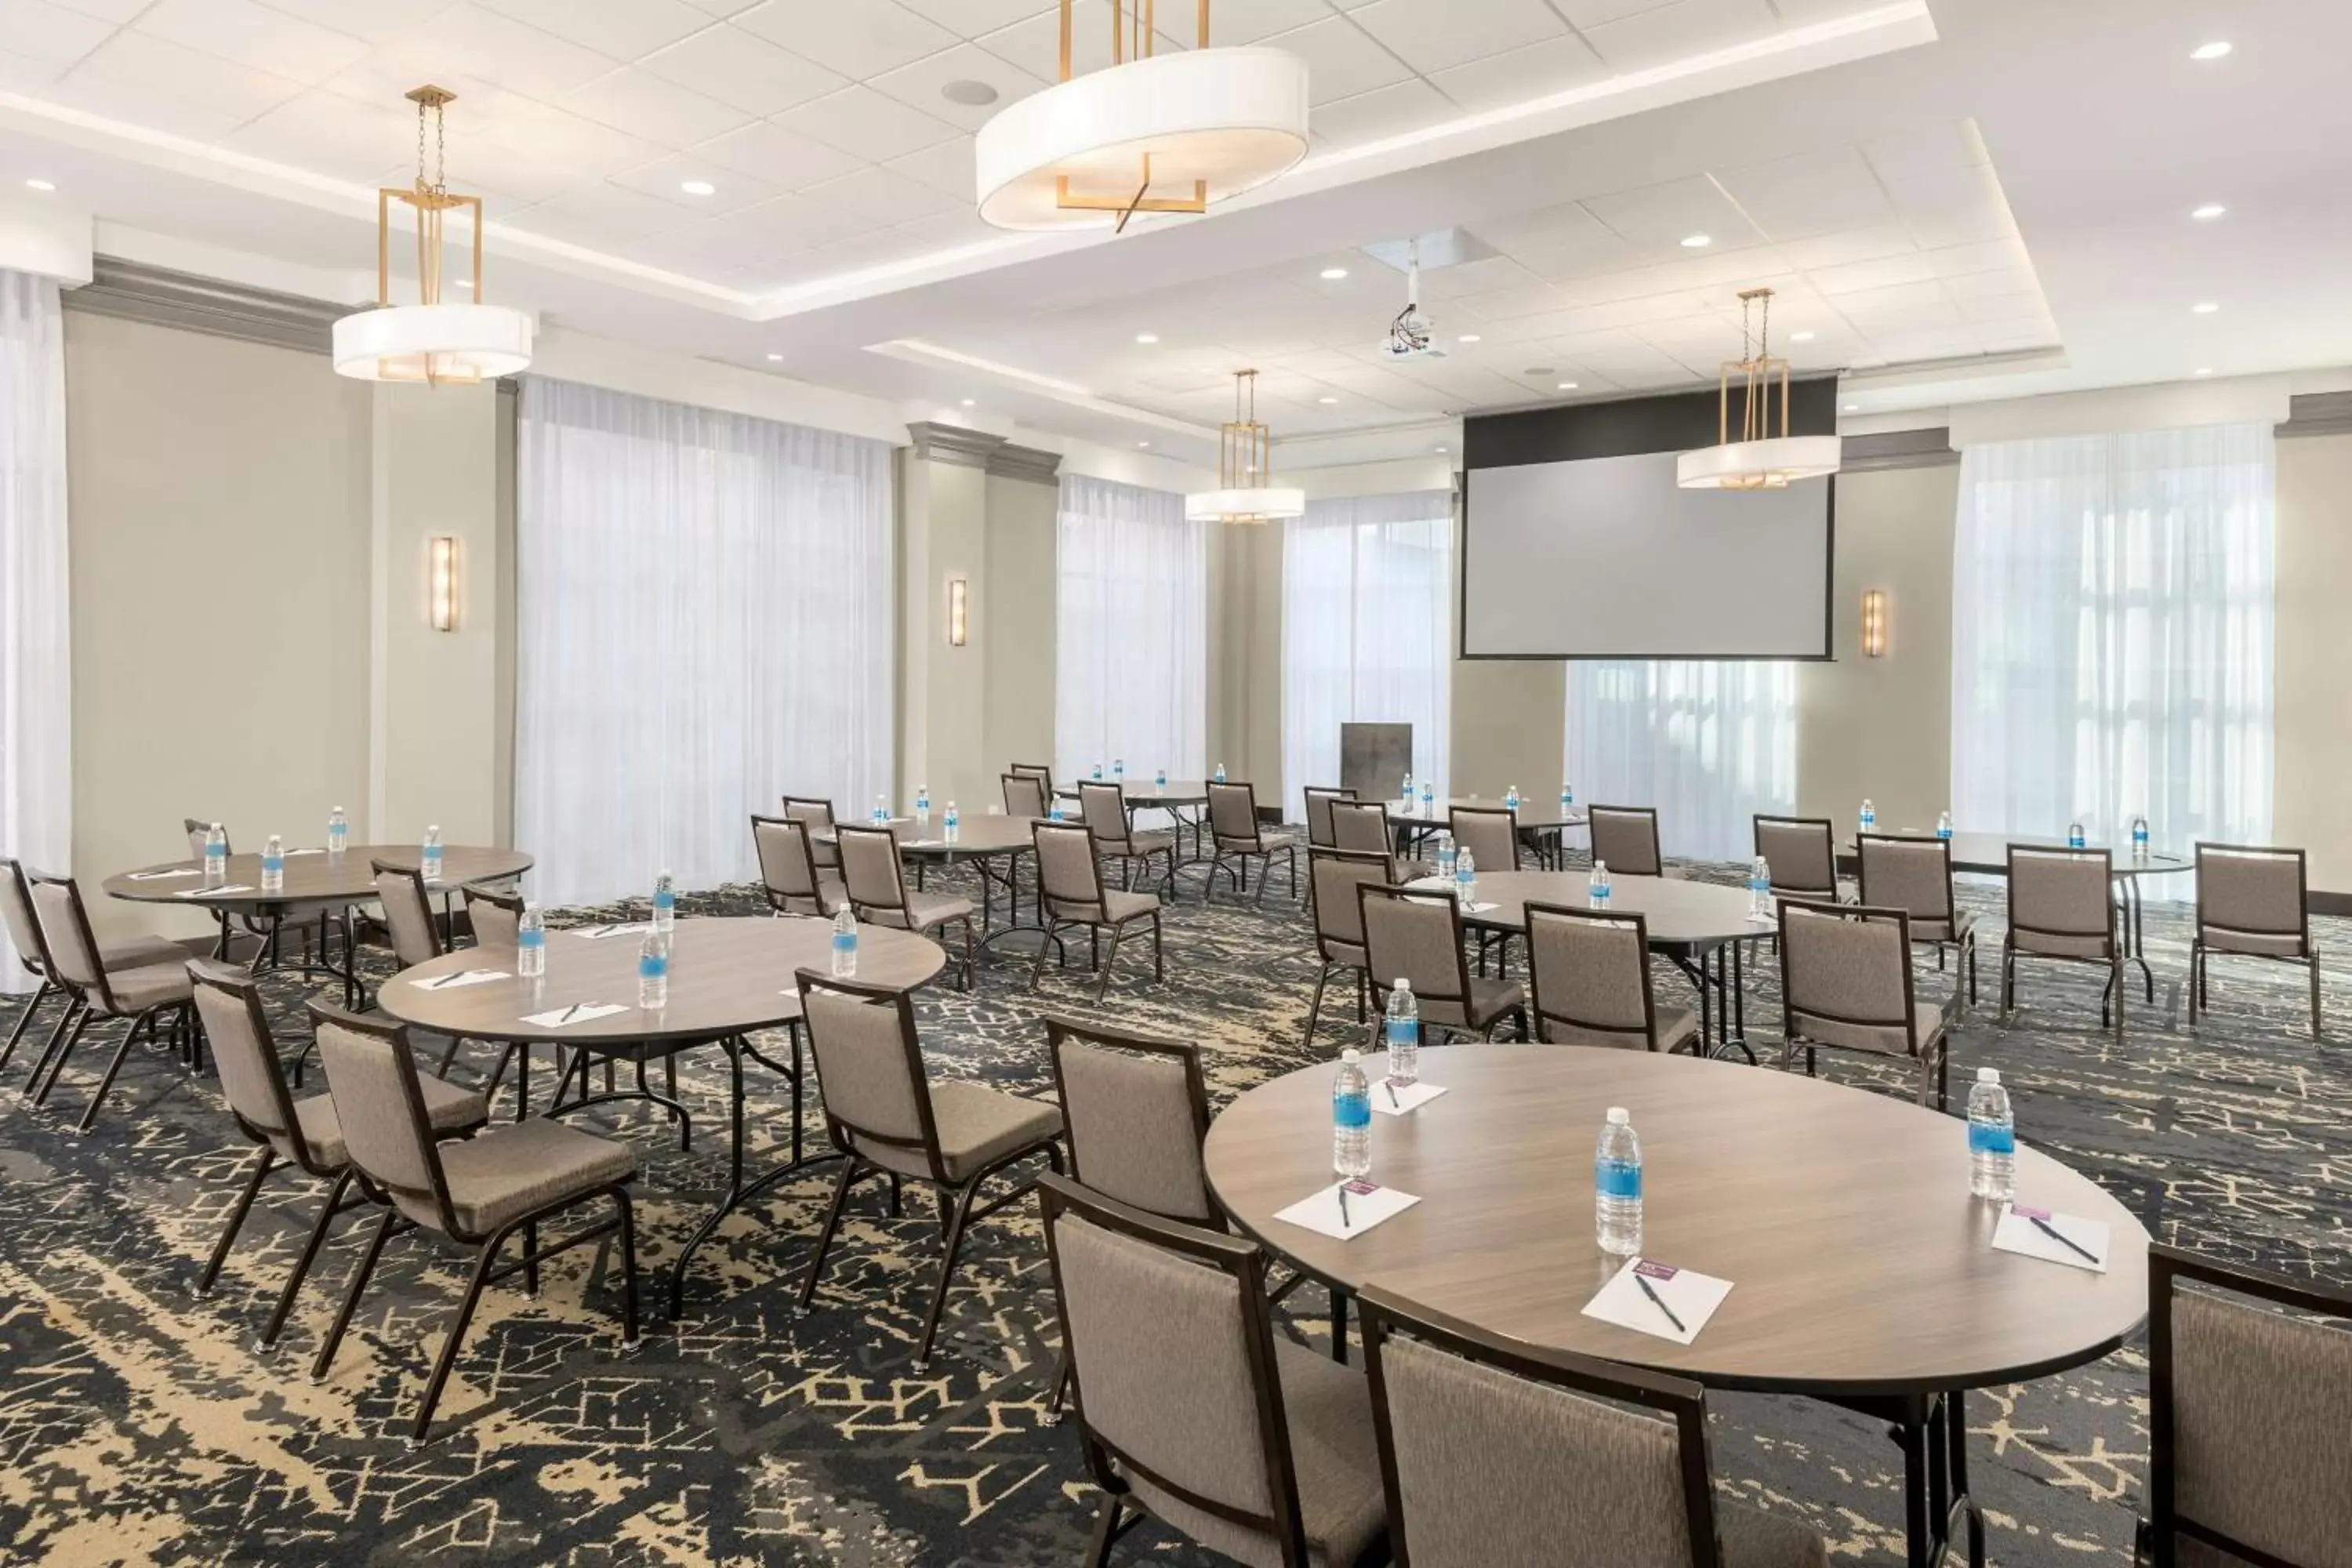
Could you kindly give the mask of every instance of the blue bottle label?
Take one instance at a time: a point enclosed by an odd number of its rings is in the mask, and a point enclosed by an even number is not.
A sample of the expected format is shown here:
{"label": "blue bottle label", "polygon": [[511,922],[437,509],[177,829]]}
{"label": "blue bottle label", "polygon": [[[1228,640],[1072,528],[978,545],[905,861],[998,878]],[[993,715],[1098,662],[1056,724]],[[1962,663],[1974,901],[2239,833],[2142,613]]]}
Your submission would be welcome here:
{"label": "blue bottle label", "polygon": [[1391,1019],[1386,1022],[1386,1039],[1392,1046],[1410,1046],[1417,1044],[1419,1039],[1419,1025],[1417,1019]]}
{"label": "blue bottle label", "polygon": [[1937,837],[1945,840],[1948,840],[1952,837],[1953,830],[1948,827],[1939,827],[1937,831]]}
{"label": "blue bottle label", "polygon": [[641,954],[638,963],[638,972],[641,979],[658,979],[667,975],[667,957],[652,954]]}
{"label": "blue bottle label", "polygon": [[656,892],[653,899],[653,907],[657,910],[668,910],[675,908],[676,897],[673,890],[660,890]]}
{"label": "blue bottle label", "polygon": [[856,936],[851,932],[836,932],[832,939],[832,947],[834,952],[843,953],[856,952]]}
{"label": "blue bottle label", "polygon": [[544,946],[544,931],[526,930],[519,931],[517,939],[519,949],[536,949]]}
{"label": "blue bottle label", "polygon": [[1371,1113],[1369,1091],[1356,1094],[1339,1093],[1334,1096],[1334,1126],[1342,1129],[1369,1128]]}
{"label": "blue bottle label", "polygon": [[1596,1186],[1602,1196],[1626,1200],[1639,1200],[1642,1196],[1642,1167],[1636,1163],[1612,1160],[1596,1160]]}
{"label": "blue bottle label", "polygon": [[2015,1151],[2014,1128],[1992,1123],[1973,1122],[1969,1124],[1969,1141],[1971,1152],[1984,1154],[2013,1154]]}

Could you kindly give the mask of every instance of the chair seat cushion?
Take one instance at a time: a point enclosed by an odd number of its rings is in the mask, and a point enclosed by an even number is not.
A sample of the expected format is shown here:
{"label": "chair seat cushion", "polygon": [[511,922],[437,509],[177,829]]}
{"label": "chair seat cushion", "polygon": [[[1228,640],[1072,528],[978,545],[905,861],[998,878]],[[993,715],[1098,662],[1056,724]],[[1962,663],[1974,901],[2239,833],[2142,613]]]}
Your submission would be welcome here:
{"label": "chair seat cushion", "polygon": [[[497,1129],[469,1141],[443,1146],[441,1159],[455,1214],[461,1226],[478,1237],[563,1199],[631,1177],[637,1166],[630,1145],[586,1132],[560,1121],[540,1118]],[[414,1200],[400,1205],[411,1216],[438,1227],[437,1215],[427,1221]]]}
{"label": "chair seat cushion", "polygon": [[2010,942],[2019,952],[2034,955],[2104,960],[2110,956],[2112,946],[2109,939],[2097,935],[2069,935],[2021,931],[2011,928]]}
{"label": "chair seat cushion", "polygon": [[1158,911],[1161,906],[1156,894],[1149,892],[1134,892],[1107,889],[1105,893],[1104,916],[1106,922],[1115,925]]}
{"label": "chair seat cushion", "polygon": [[1971,912],[1960,911],[1954,918],[1934,919],[1913,918],[1909,922],[1910,936],[1915,942],[1955,943],[1964,941],[1975,932],[1976,918]]}
{"label": "chair seat cushion", "polygon": [[1261,853],[1277,853],[1296,847],[1300,842],[1299,834],[1291,830],[1261,831],[1256,852]]}
{"label": "chair seat cushion", "polygon": [[152,936],[136,936],[100,942],[100,967],[110,972],[168,964],[184,963],[191,955],[187,949],[166,939]]}
{"label": "chair seat cushion", "polygon": [[[931,1083],[929,1095],[944,1166],[950,1178],[960,1182],[1015,1150],[1053,1138],[1062,1131],[1062,1116],[1057,1107],[973,1083],[950,1080]],[[928,1174],[920,1151],[876,1146],[861,1150],[871,1161],[905,1173]]]}
{"label": "chair seat cushion", "polygon": [[1483,1030],[1502,1016],[1523,1004],[1524,994],[1519,984],[1493,977],[1470,977],[1469,1015],[1465,1019],[1461,1005],[1452,1000],[1424,997],[1420,1001],[1423,1021],[1454,1027]]}
{"label": "chair seat cushion", "polygon": [[[421,1073],[417,1079],[429,1124],[437,1134],[458,1133],[484,1125],[488,1118],[488,1106],[481,1094]],[[297,1127],[308,1149],[310,1165],[322,1170],[338,1170],[347,1163],[348,1152],[331,1096],[323,1093],[295,1102]],[[288,1140],[273,1137],[272,1142],[286,1158],[299,1159]]]}
{"label": "chair seat cushion", "polygon": [[[1131,833],[1125,853],[1137,857],[1156,855],[1171,852],[1176,846],[1176,835],[1173,830],[1161,829]],[[1118,850],[1112,849],[1108,852],[1117,854]]]}
{"label": "chair seat cushion", "polygon": [[1828,1568],[1829,1560],[1825,1542],[1816,1531],[1802,1523],[1749,1507],[1718,1500],[1716,1510],[1717,1537],[1721,1545],[1724,1568]]}
{"label": "chair seat cushion", "polygon": [[[1913,1055],[1911,1046],[1901,1026],[1870,1026],[1836,1022],[1801,1013],[1790,1019],[1790,1027],[1796,1038],[1806,1043],[1900,1056]],[[1932,1057],[1944,1030],[1945,1017],[1942,1006],[1932,1003],[1916,1003],[1914,1009],[1920,1057]]]}
{"label": "chair seat cushion", "polygon": [[908,889],[907,893],[908,910],[914,930],[922,931],[960,920],[969,920],[976,911],[970,900],[950,895],[934,894]]}
{"label": "chair seat cushion", "polygon": [[1322,955],[1328,963],[1345,965],[1359,969],[1364,968],[1368,961],[1365,948],[1360,942],[1350,942],[1332,938],[1320,938]]}
{"label": "chair seat cushion", "polygon": [[2299,933],[2274,933],[2238,931],[2206,924],[2200,927],[2198,934],[2204,947],[2210,952],[2251,955],[2297,958],[2307,957],[2304,936]]}
{"label": "chair seat cushion", "polygon": [[177,962],[161,963],[107,973],[107,983],[120,1009],[128,1015],[171,1003],[191,1001],[193,994],[192,982],[184,966],[186,955],[184,952]]}

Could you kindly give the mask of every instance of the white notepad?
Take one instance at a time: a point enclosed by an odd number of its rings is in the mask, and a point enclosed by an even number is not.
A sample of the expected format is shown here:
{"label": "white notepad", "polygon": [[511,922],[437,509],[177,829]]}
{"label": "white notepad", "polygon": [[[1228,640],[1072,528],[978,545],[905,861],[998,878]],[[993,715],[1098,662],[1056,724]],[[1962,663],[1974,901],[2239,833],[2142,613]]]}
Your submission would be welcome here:
{"label": "white notepad", "polygon": [[[1583,1315],[1686,1345],[1693,1342],[1732,1289],[1732,1282],[1643,1258],[1633,1258],[1616,1273],[1584,1307]],[[1644,1280],[1657,1300],[1643,1289]]]}
{"label": "white notepad", "polygon": [[569,933],[583,940],[601,940],[632,934],[641,934],[653,929],[649,921],[598,925],[576,929]]}
{"label": "white notepad", "polygon": [[127,879],[132,881],[144,881],[178,879],[202,875],[200,868],[190,867],[158,870],[152,870],[131,873]]}
{"label": "white notepad", "polygon": [[[2003,1212],[1991,1240],[1995,1248],[2095,1272],[2106,1273],[2112,1235],[2106,1223],[2064,1215],[2014,1203]],[[2053,1237],[2033,1222],[2038,1219],[2058,1234]]]}
{"label": "white notepad", "polygon": [[1373,1086],[1369,1099],[1374,1113],[1396,1116],[1406,1115],[1446,1092],[1446,1088],[1421,1081],[1406,1086],[1392,1086],[1385,1080]]}
{"label": "white notepad", "polygon": [[[1349,1240],[1419,1203],[1421,1198],[1360,1179],[1343,1183],[1336,1182],[1309,1197],[1276,1213],[1275,1218],[1337,1239]],[[1347,1194],[1344,1218],[1339,1195],[1344,1185]]]}
{"label": "white notepad", "polygon": [[289,849],[283,851],[283,858],[321,855],[327,852],[323,847],[307,847]]}
{"label": "white notepad", "polygon": [[564,1008],[558,1008],[525,1016],[519,1021],[541,1027],[556,1027],[592,1021],[630,1010],[624,1005],[590,1003]]}
{"label": "white notepad", "polygon": [[233,884],[221,886],[183,889],[173,895],[184,899],[190,899],[211,896],[221,896],[250,892],[254,890],[251,885]]}
{"label": "white notepad", "polygon": [[438,991],[471,985],[511,977],[508,972],[486,969],[469,969],[416,983],[423,989]]}

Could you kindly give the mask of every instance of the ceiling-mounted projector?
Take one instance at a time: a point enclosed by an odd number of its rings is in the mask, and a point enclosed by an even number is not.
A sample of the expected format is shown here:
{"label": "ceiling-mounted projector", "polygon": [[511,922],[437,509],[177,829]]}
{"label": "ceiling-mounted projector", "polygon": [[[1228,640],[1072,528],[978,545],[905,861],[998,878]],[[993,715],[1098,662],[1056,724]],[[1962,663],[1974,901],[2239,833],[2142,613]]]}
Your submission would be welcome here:
{"label": "ceiling-mounted projector", "polygon": [[1409,243],[1405,306],[1392,321],[1377,352],[1387,361],[1444,358],[1444,351],[1434,346],[1434,326],[1430,317],[1421,310],[1418,302],[1420,284],[1420,243],[1417,237]]}

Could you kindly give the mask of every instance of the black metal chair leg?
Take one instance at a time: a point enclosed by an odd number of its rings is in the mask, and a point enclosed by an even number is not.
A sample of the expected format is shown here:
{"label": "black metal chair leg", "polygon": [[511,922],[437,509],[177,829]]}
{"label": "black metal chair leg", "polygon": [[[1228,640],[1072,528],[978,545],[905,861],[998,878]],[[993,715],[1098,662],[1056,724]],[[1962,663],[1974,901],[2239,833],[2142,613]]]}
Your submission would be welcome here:
{"label": "black metal chair leg", "polygon": [[313,1382],[324,1380],[384,1245],[400,1219],[397,1210],[387,1205],[382,1219],[354,1272],[334,1321],[315,1359],[310,1375]]}
{"label": "black metal chair leg", "polygon": [[209,1295],[235,1238],[246,1219],[262,1184],[276,1163],[276,1151],[266,1143],[261,1148],[247,1182],[227,1219],[225,1228],[194,1289],[196,1296]]}
{"label": "black metal chair leg", "polygon": [[[511,1224],[494,1232],[481,1247],[468,1285],[438,1356],[413,1425],[409,1441],[412,1447],[423,1444],[430,1426],[431,1417],[445,1387],[464,1335],[478,1307],[498,1254],[514,1228]],[[536,1226],[527,1222],[526,1229],[534,1229]]]}
{"label": "black metal chair leg", "polygon": [[[954,1272],[961,1242],[980,1182],[977,1178],[965,1185],[958,1196],[953,1215],[947,1229],[940,1279],[929,1307],[914,1361],[914,1368],[919,1373],[927,1372],[936,1335]],[[1114,928],[1114,948],[1117,933]]]}
{"label": "black metal chair leg", "polygon": [[134,1044],[141,1038],[152,1037],[154,1014],[143,1014],[128,1027],[83,1114],[76,1125],[77,1132],[86,1134],[94,1127],[98,1115]]}
{"label": "black metal chair leg", "polygon": [[1326,964],[1318,969],[1310,1003],[1310,1013],[1301,1042],[1302,1047],[1311,1047],[1319,1016],[1319,1009],[1328,980],[1329,965]]}
{"label": "black metal chair leg", "polygon": [[300,1287],[313,1263],[353,1177],[348,1168],[338,1176],[328,1194],[301,1253],[298,1257],[258,1342],[262,1350],[273,1348],[299,1295]]}
{"label": "black metal chair leg", "polygon": [[1094,991],[1094,1000],[1098,1005],[1106,994],[1120,942],[1123,928],[1115,926],[1110,929],[1110,941],[1107,956],[1098,959],[1097,981]]}
{"label": "black metal chair leg", "polygon": [[634,1206],[626,1189],[616,1186],[610,1190],[618,1212],[623,1268],[625,1351],[639,1349],[642,1340],[638,1311]]}
{"label": "black metal chair leg", "polygon": [[4,1068],[26,1034],[35,1013],[58,990],[44,976],[15,1022],[4,1047],[0,1047],[0,1068]]}
{"label": "black metal chair leg", "polygon": [[85,1005],[74,1019],[73,1026],[52,1056],[46,1052],[43,1065],[47,1067],[47,1082],[40,1082],[40,1068],[37,1067],[34,1081],[27,1084],[26,1089],[36,1105],[45,1105],[61,1076],[65,1065],[97,1015]]}
{"label": "black metal chair leg", "polygon": [[860,1162],[856,1155],[845,1159],[833,1198],[829,1205],[800,1291],[797,1305],[800,1311],[805,1313],[810,1310],[827,1252],[834,1238],[847,1194],[857,1173]]}
{"label": "black metal chair leg", "polygon": [[1118,1497],[1106,1495],[1102,1500],[1084,1563],[1084,1568],[1107,1568],[1110,1559],[1110,1550],[1119,1532],[1118,1527],[1123,1505]]}

